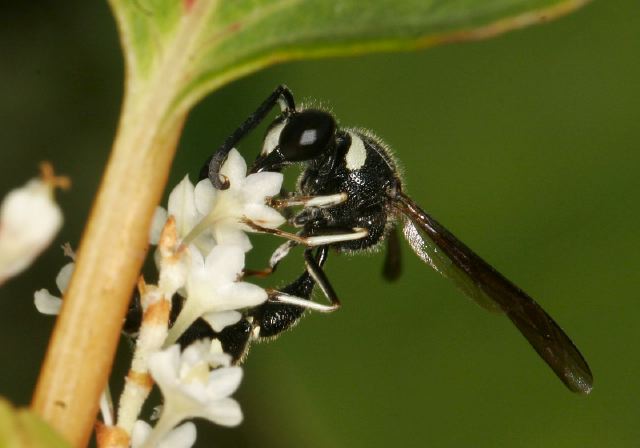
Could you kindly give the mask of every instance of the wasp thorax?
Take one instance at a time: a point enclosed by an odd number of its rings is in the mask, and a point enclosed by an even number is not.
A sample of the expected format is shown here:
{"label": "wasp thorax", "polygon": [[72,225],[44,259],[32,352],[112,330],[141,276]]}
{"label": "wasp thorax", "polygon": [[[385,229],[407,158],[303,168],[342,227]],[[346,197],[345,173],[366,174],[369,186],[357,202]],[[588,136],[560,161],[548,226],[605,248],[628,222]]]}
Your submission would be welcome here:
{"label": "wasp thorax", "polygon": [[331,146],[335,138],[336,127],[336,123],[333,117],[329,114],[325,112],[317,110],[305,110],[291,116],[291,117],[280,133],[279,140],[279,145],[280,151],[286,161],[300,161],[309,160],[322,154],[325,150]]}

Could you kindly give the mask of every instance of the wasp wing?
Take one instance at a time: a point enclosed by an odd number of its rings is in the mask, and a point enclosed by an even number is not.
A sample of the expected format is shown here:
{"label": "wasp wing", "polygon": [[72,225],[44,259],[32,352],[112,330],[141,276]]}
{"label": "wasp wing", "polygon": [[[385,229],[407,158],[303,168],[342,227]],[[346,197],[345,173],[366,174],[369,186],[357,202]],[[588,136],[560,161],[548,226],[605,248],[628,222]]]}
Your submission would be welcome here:
{"label": "wasp wing", "polygon": [[498,304],[484,293],[477,283],[466,272],[456,265],[452,259],[448,257],[444,251],[440,250],[432,239],[423,235],[423,234],[409,218],[405,217],[405,223],[403,229],[403,233],[406,240],[414,251],[422,261],[428,264],[435,270],[448,279],[453,281],[456,286],[466,295],[488,311],[495,312],[503,312]]}
{"label": "wasp wing", "polygon": [[400,277],[402,269],[401,251],[400,244],[400,238],[398,235],[398,231],[395,225],[394,226],[387,237],[387,246],[384,265],[383,268],[383,275],[386,280],[391,281],[395,281]]}
{"label": "wasp wing", "polygon": [[584,358],[570,339],[548,314],[529,296],[492,267],[406,196],[400,192],[396,200],[396,206],[405,216],[404,234],[412,248],[420,258],[443,275],[452,280],[469,296],[488,309],[504,312],[537,352],[571,391],[587,394],[592,390],[593,379],[591,371]]}

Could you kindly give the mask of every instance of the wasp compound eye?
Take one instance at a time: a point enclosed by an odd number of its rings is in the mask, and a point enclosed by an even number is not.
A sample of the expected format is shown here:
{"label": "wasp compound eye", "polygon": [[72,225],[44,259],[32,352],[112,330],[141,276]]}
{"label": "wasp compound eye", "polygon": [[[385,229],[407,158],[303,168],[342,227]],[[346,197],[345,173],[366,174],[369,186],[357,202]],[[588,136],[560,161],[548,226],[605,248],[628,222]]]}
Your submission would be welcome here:
{"label": "wasp compound eye", "polygon": [[316,110],[305,110],[291,116],[280,135],[279,142],[280,151],[285,160],[292,162],[310,160],[320,155],[330,147],[334,141],[336,129],[336,123],[333,117],[329,114],[325,112]]}

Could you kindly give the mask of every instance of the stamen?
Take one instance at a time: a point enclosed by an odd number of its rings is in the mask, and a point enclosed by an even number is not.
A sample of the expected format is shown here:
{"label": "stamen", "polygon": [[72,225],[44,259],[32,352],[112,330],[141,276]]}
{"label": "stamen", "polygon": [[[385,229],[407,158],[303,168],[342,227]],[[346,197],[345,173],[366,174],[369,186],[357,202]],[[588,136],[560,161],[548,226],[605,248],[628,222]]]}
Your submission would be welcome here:
{"label": "stamen", "polygon": [[53,165],[49,162],[40,162],[40,167],[41,177],[44,182],[53,188],[59,188],[64,190],[68,190],[71,185],[71,180],[66,176],[56,176],[54,170]]}

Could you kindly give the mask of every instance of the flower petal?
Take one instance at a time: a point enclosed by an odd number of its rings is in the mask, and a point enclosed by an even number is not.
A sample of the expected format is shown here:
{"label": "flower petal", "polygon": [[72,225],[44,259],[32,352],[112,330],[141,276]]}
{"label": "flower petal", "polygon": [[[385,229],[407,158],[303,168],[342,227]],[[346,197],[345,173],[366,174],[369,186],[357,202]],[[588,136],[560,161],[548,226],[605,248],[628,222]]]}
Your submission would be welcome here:
{"label": "flower petal", "polygon": [[197,247],[201,254],[205,255],[205,256],[209,254],[216,243],[211,233],[207,232],[202,234],[197,237],[193,243],[193,245]]}
{"label": "flower petal", "polygon": [[[154,448],[188,448],[192,447],[196,439],[196,426],[191,422],[187,422],[178,426],[167,433]],[[142,448],[152,432],[152,428],[148,423],[141,420],[137,420],[134,425],[131,437],[131,448]]]}
{"label": "flower petal", "polygon": [[231,225],[218,225],[214,230],[214,237],[218,245],[230,245],[240,247],[245,253],[252,249],[252,245],[248,237],[240,228],[239,224],[234,223]]}
{"label": "flower petal", "polygon": [[231,355],[227,354],[222,351],[222,347],[219,339],[214,339],[216,340],[212,341],[211,348],[209,356],[209,363],[213,368],[222,367],[229,367],[231,364]]}
{"label": "flower petal", "polygon": [[206,390],[208,400],[217,400],[228,397],[236,391],[242,379],[243,373],[240,367],[235,366],[233,367],[220,368],[212,371],[209,374]]}
{"label": "flower petal", "polygon": [[180,366],[180,349],[179,345],[175,344],[164,350],[150,354],[148,361],[149,370],[152,376],[160,388],[173,387],[177,382],[177,377]]}
{"label": "flower petal", "polygon": [[226,176],[230,183],[230,189],[237,189],[243,187],[245,176],[246,176],[247,166],[245,160],[235,148],[229,152],[226,160],[221,169],[220,172],[223,176]]}
{"label": "flower petal", "polygon": [[232,325],[236,323],[242,318],[242,314],[234,310],[225,311],[206,313],[201,317],[212,327],[214,331],[218,333],[222,331],[226,327]]}
{"label": "flower petal", "polygon": [[240,406],[234,399],[228,398],[214,401],[208,405],[202,417],[222,426],[237,426],[242,422],[243,418],[242,412]]}
{"label": "flower petal", "polygon": [[176,227],[178,235],[182,237],[186,236],[199,220],[198,213],[195,206],[194,187],[187,174],[180,183],[174,188],[169,196],[168,205],[168,214],[174,216],[176,220]]}
{"label": "flower petal", "polygon": [[205,270],[205,259],[203,255],[193,244],[188,247],[188,251],[190,263],[190,269],[194,271],[201,270]]}
{"label": "flower petal", "polygon": [[34,303],[37,310],[41,313],[47,315],[58,315],[62,304],[61,298],[50,294],[48,290],[44,289],[40,289],[34,293]]}
{"label": "flower petal", "polygon": [[234,245],[218,245],[213,248],[211,252],[207,257],[205,263],[205,270],[211,277],[212,281],[216,281],[219,285],[235,281],[244,268],[245,257],[242,249]]}
{"label": "flower petal", "polygon": [[196,208],[200,214],[204,215],[208,215],[211,211],[217,196],[217,191],[208,179],[203,179],[196,184],[194,192]]}
{"label": "flower petal", "polygon": [[194,423],[190,422],[187,422],[175,428],[166,435],[158,445],[158,448],[191,448],[194,444],[196,440],[196,427]]}
{"label": "flower petal", "polygon": [[244,200],[251,203],[264,203],[266,197],[276,196],[280,192],[283,180],[283,174],[274,172],[261,172],[259,173],[250,174],[245,180],[243,191]]}
{"label": "flower petal", "polygon": [[55,281],[59,291],[63,294],[65,293],[67,289],[73,272],[75,267],[75,262],[71,262],[63,266],[56,277]]}
{"label": "flower petal", "polygon": [[134,424],[131,436],[131,448],[141,448],[151,432],[151,426],[146,422],[141,420],[137,420]]}
{"label": "flower petal", "polygon": [[209,353],[210,347],[210,343],[205,340],[197,340],[186,347],[183,351],[181,355],[181,369],[188,368],[202,362],[206,359]]}
{"label": "flower petal", "polygon": [[245,308],[255,306],[264,302],[267,298],[267,292],[262,288],[253,284],[245,282],[239,282],[223,286],[218,290],[216,299],[217,299],[216,309],[220,311],[234,309]]}
{"label": "flower petal", "polygon": [[[269,228],[276,228],[283,224],[286,220],[281,214],[274,209],[263,204],[247,204],[244,208],[244,216],[259,225]],[[245,225],[243,228],[247,228],[250,231],[254,231]]]}
{"label": "flower petal", "polygon": [[214,356],[225,355],[223,349],[222,345],[219,339],[215,338],[211,340],[210,352],[210,356]]}

